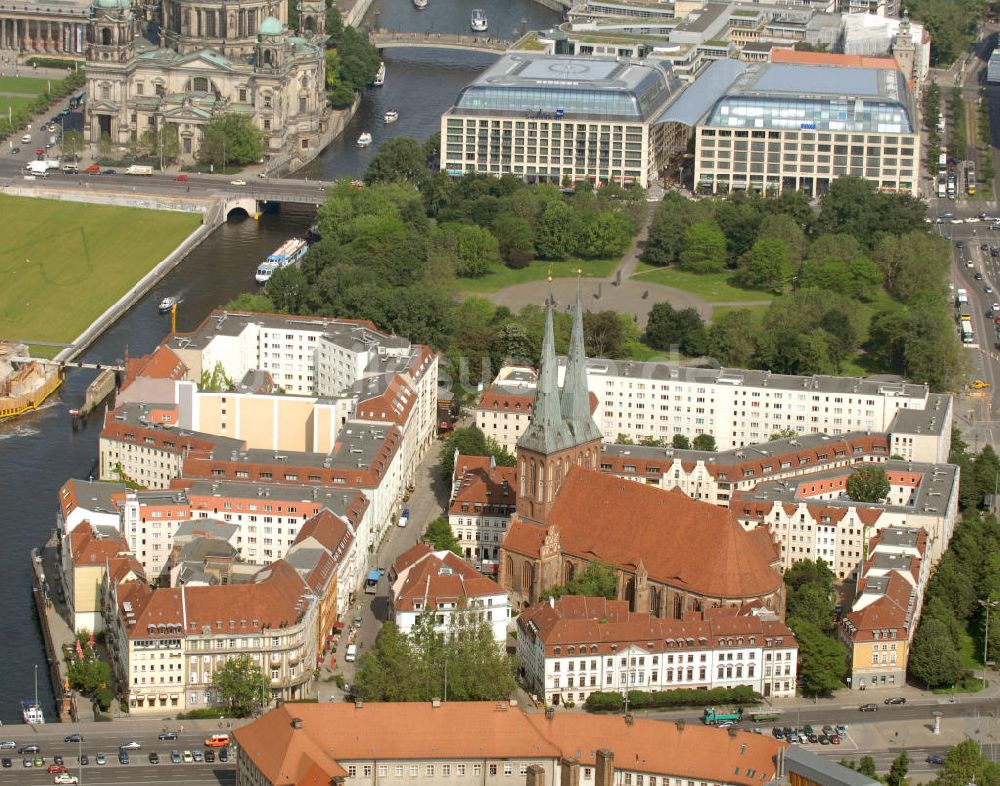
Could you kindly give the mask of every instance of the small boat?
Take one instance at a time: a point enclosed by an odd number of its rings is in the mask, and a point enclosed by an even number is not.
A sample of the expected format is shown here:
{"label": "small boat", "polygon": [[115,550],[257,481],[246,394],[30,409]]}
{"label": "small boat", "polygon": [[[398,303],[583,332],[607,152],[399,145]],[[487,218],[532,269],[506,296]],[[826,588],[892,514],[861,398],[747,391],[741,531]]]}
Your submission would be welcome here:
{"label": "small boat", "polygon": [[362,133],[359,137],[357,141],[357,146],[362,147],[366,147],[372,144],[372,135],[367,131]]}
{"label": "small boat", "polygon": [[20,704],[23,723],[31,725],[39,725],[45,723],[44,715],[40,704],[35,700],[22,700]]}
{"label": "small boat", "polygon": [[171,311],[171,309],[179,303],[179,298],[176,296],[166,296],[159,302],[158,309],[160,313],[165,313]]}
{"label": "small boat", "polygon": [[427,8],[428,4],[428,0],[413,0],[414,7],[418,10],[423,10]]}
{"label": "small boat", "polygon": [[284,243],[263,261],[257,269],[255,275],[256,282],[261,285],[266,284],[270,279],[275,271],[297,263],[303,258],[308,249],[308,243],[300,238],[292,238]]}
{"label": "small boat", "polygon": [[393,123],[397,121],[399,117],[399,112],[395,109],[391,109],[386,111],[384,115],[384,122],[387,124]]}
{"label": "small boat", "polygon": [[478,32],[484,32],[488,30],[488,20],[483,9],[474,9],[471,13],[470,25],[472,30]]}
{"label": "small boat", "polygon": [[380,62],[379,68],[377,72],[373,82],[373,86],[383,86],[385,83],[387,71],[386,66],[384,62]]}

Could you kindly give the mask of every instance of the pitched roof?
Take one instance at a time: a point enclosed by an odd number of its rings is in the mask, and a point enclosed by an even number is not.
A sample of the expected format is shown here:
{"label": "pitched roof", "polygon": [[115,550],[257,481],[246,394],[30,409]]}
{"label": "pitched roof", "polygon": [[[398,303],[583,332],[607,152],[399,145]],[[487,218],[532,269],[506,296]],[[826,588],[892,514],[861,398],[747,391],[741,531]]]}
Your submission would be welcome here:
{"label": "pitched roof", "polygon": [[347,553],[354,538],[354,530],[342,519],[328,509],[324,508],[304,522],[293,542],[293,546],[303,544],[310,539],[314,540],[328,552],[336,563],[340,562]]}
{"label": "pitched roof", "polygon": [[[770,594],[781,589],[782,578],[771,566],[773,551],[766,549],[762,538],[745,533],[731,511],[706,502],[691,499],[679,491],[667,491],[574,465],[565,479],[547,521],[558,530],[562,551],[589,561],[595,559],[634,571],[641,561],[651,579],[695,593],[718,598],[746,598]],[[512,543],[519,545],[524,536],[519,530]]]}
{"label": "pitched roof", "polygon": [[860,55],[802,51],[784,48],[779,50],[775,50],[772,55],[772,62],[779,63],[788,63],[804,65],[819,65],[858,68],[875,68],[895,70],[899,71],[899,66],[895,59],[890,57],[872,57]]}
{"label": "pitched roof", "polygon": [[128,544],[119,532],[110,527],[93,527],[89,521],[84,521],[70,533],[70,548],[73,564],[78,567],[94,564],[104,565],[107,560],[129,552]]}
{"label": "pitched roof", "polygon": [[774,777],[776,756],[786,745],[767,736],[717,729],[689,723],[682,725],[638,718],[627,721],[619,716],[599,716],[560,712],[551,717],[495,702],[413,703],[367,703],[360,707],[342,703],[285,705],[232,732],[241,748],[270,783],[299,786],[313,783],[318,767],[327,780],[346,774],[340,762],[381,760],[510,759],[556,759],[575,756],[583,766],[595,766],[597,750],[610,749],[619,768],[743,786],[758,786]]}
{"label": "pitched roof", "polygon": [[479,598],[504,595],[504,591],[496,582],[480,573],[461,558],[449,551],[430,551],[429,547],[422,554],[413,549],[395,561],[393,566],[395,576],[391,590],[391,601],[394,611],[408,611],[416,609],[416,604],[432,608],[444,603],[457,603],[464,599]]}
{"label": "pitched roof", "polygon": [[151,354],[137,358],[129,359],[126,364],[125,377],[122,387],[126,387],[139,377],[146,377],[175,380],[182,380],[189,369],[174,352],[164,344],[160,344]]}
{"label": "pitched roof", "polygon": [[516,503],[515,489],[516,485],[516,467],[491,466],[490,457],[477,457],[460,455],[455,458],[455,482],[458,487],[454,492],[449,511],[453,514],[463,513],[462,505],[503,506],[512,508]]}

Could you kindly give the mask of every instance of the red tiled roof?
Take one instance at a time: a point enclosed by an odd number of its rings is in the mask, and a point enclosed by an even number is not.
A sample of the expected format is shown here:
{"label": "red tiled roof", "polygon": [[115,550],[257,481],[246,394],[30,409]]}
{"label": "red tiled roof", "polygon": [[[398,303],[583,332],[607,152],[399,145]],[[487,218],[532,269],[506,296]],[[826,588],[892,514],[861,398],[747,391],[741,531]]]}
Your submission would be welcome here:
{"label": "red tiled roof", "polygon": [[292,545],[297,545],[310,538],[315,539],[331,555],[335,562],[339,562],[346,554],[354,538],[351,528],[338,516],[325,508],[303,523]]}
{"label": "red tiled roof", "polygon": [[414,610],[417,603],[432,608],[442,603],[456,603],[463,599],[505,595],[504,590],[494,581],[484,576],[453,552],[433,552],[428,549],[421,554],[412,549],[394,562],[394,582],[392,588],[392,606],[395,611],[405,611]]}
{"label": "red tiled roof", "polygon": [[127,361],[122,388],[126,387],[138,377],[145,377],[178,380],[182,380],[189,369],[174,352],[165,344],[160,344],[151,354],[137,358],[132,358]]}
{"label": "red tiled roof", "polygon": [[773,50],[772,57],[772,62],[779,63],[790,63],[806,65],[818,65],[861,68],[874,68],[894,70],[899,70],[899,66],[894,58],[878,57],[820,52],[800,51],[792,49]]}
{"label": "red tiled roof", "polygon": [[[451,514],[475,512],[475,505],[488,506],[496,506],[512,509],[516,503],[515,491],[516,483],[516,468],[499,466],[491,467],[490,457],[458,455],[455,461],[455,475],[459,487],[452,500],[449,510]],[[462,510],[462,504],[468,506],[469,510]]]}
{"label": "red tiled roof", "polygon": [[[678,491],[666,491],[574,465],[565,479],[547,521],[558,530],[562,551],[588,561],[596,559],[621,567],[635,569],[642,561],[651,579],[695,593],[718,598],[751,598],[779,591],[783,580],[771,566],[774,551],[764,550],[762,539],[746,534],[731,511],[706,502],[691,499]],[[519,544],[523,536],[518,532],[513,543]]]}
{"label": "red tiled roof", "polygon": [[[848,632],[848,636],[853,642],[874,640],[874,631],[896,630],[898,639],[905,639],[912,620],[907,620],[907,608],[912,594],[916,591],[903,576],[892,571],[889,575],[885,594],[859,610],[846,614],[844,629]],[[863,579],[859,582],[858,597],[863,596],[867,581]]]}
{"label": "red tiled roof", "polygon": [[354,418],[364,421],[389,422],[401,425],[407,422],[411,411],[416,401],[416,391],[397,373],[392,379],[384,392],[378,396],[358,401]]}
{"label": "red tiled roof", "polygon": [[627,722],[621,717],[558,712],[551,718],[496,702],[443,703],[437,707],[425,702],[404,703],[367,703],[360,707],[342,703],[285,705],[232,732],[240,747],[269,783],[285,786],[311,786],[317,777],[344,777],[342,762],[392,760],[434,761],[464,759],[553,760],[575,756],[583,766],[594,767],[598,749],[610,749],[616,768],[742,786],[758,786],[774,777],[776,756],[786,745],[767,736],[717,729],[689,723],[682,726],[638,717]]}

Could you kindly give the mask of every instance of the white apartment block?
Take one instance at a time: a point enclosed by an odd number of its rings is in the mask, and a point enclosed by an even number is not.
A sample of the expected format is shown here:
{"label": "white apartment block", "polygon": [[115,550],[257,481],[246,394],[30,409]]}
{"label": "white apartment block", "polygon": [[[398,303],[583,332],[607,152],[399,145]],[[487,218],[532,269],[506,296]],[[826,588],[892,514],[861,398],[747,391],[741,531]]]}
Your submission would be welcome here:
{"label": "white apartment block", "polygon": [[[820,375],[808,376],[779,375],[764,371],[737,369],[700,369],[663,362],[641,362],[587,359],[588,390],[598,398],[594,418],[609,443],[621,433],[636,443],[643,439],[659,439],[668,444],[676,433],[692,438],[700,434],[712,434],[720,451],[766,442],[777,432],[793,432],[798,435],[823,433],[833,435],[856,431],[891,432],[897,412],[923,410],[929,413],[923,424],[906,422],[904,431],[917,439],[906,459],[936,462],[950,443],[952,410],[949,398],[933,395],[925,385]],[[491,406],[476,412],[476,425],[503,444],[514,444],[529,421],[515,412]],[[560,358],[560,383],[565,371],[565,358]],[[481,395],[481,401],[491,401],[489,388]]]}
{"label": "white apartment block", "polygon": [[628,611],[628,602],[576,596],[566,596],[530,607],[518,617],[517,658],[529,690],[549,705],[584,702],[592,692],[663,691],[681,688],[700,689],[746,685],[767,697],[795,696],[798,646],[792,631],[780,619],[749,616],[714,615],[707,612],[698,620],[663,619]]}

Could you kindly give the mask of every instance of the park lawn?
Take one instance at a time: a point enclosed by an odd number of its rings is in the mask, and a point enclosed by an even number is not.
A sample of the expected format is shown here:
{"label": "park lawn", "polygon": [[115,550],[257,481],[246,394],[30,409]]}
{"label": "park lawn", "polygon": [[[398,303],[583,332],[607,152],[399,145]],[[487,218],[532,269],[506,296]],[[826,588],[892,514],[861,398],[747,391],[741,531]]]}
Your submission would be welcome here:
{"label": "park lawn", "polygon": [[514,269],[504,265],[481,277],[475,278],[457,278],[459,289],[467,292],[492,293],[511,286],[527,282],[544,280],[549,274],[550,267],[552,278],[564,278],[577,276],[577,270],[582,270],[583,277],[592,278],[607,278],[618,264],[618,259],[583,260],[575,258],[556,262],[534,261],[523,269]]}
{"label": "park lawn", "polygon": [[755,324],[759,324],[760,320],[770,307],[766,305],[740,306],[741,305],[729,305],[727,306],[713,306],[712,311],[712,322],[720,319],[727,314],[734,311],[743,310],[750,311],[755,322]]}
{"label": "park lawn", "polygon": [[16,93],[28,95],[39,95],[47,91],[50,83],[59,80],[52,80],[41,78],[21,77],[5,76],[0,78],[0,93]]}
{"label": "park lawn", "polygon": [[640,262],[632,279],[668,286],[688,292],[710,303],[722,302],[769,301],[775,297],[771,293],[740,288],[731,284],[734,274],[730,271],[720,273],[698,274],[680,270],[672,267],[656,267]]}
{"label": "park lawn", "polygon": [[9,230],[0,254],[0,337],[19,340],[70,343],[202,223],[198,214],[0,196],[0,211]]}
{"label": "park lawn", "polygon": [[17,112],[21,107],[27,107],[35,101],[34,97],[27,96],[21,97],[8,96],[0,95],[0,119],[6,119],[11,111]]}

